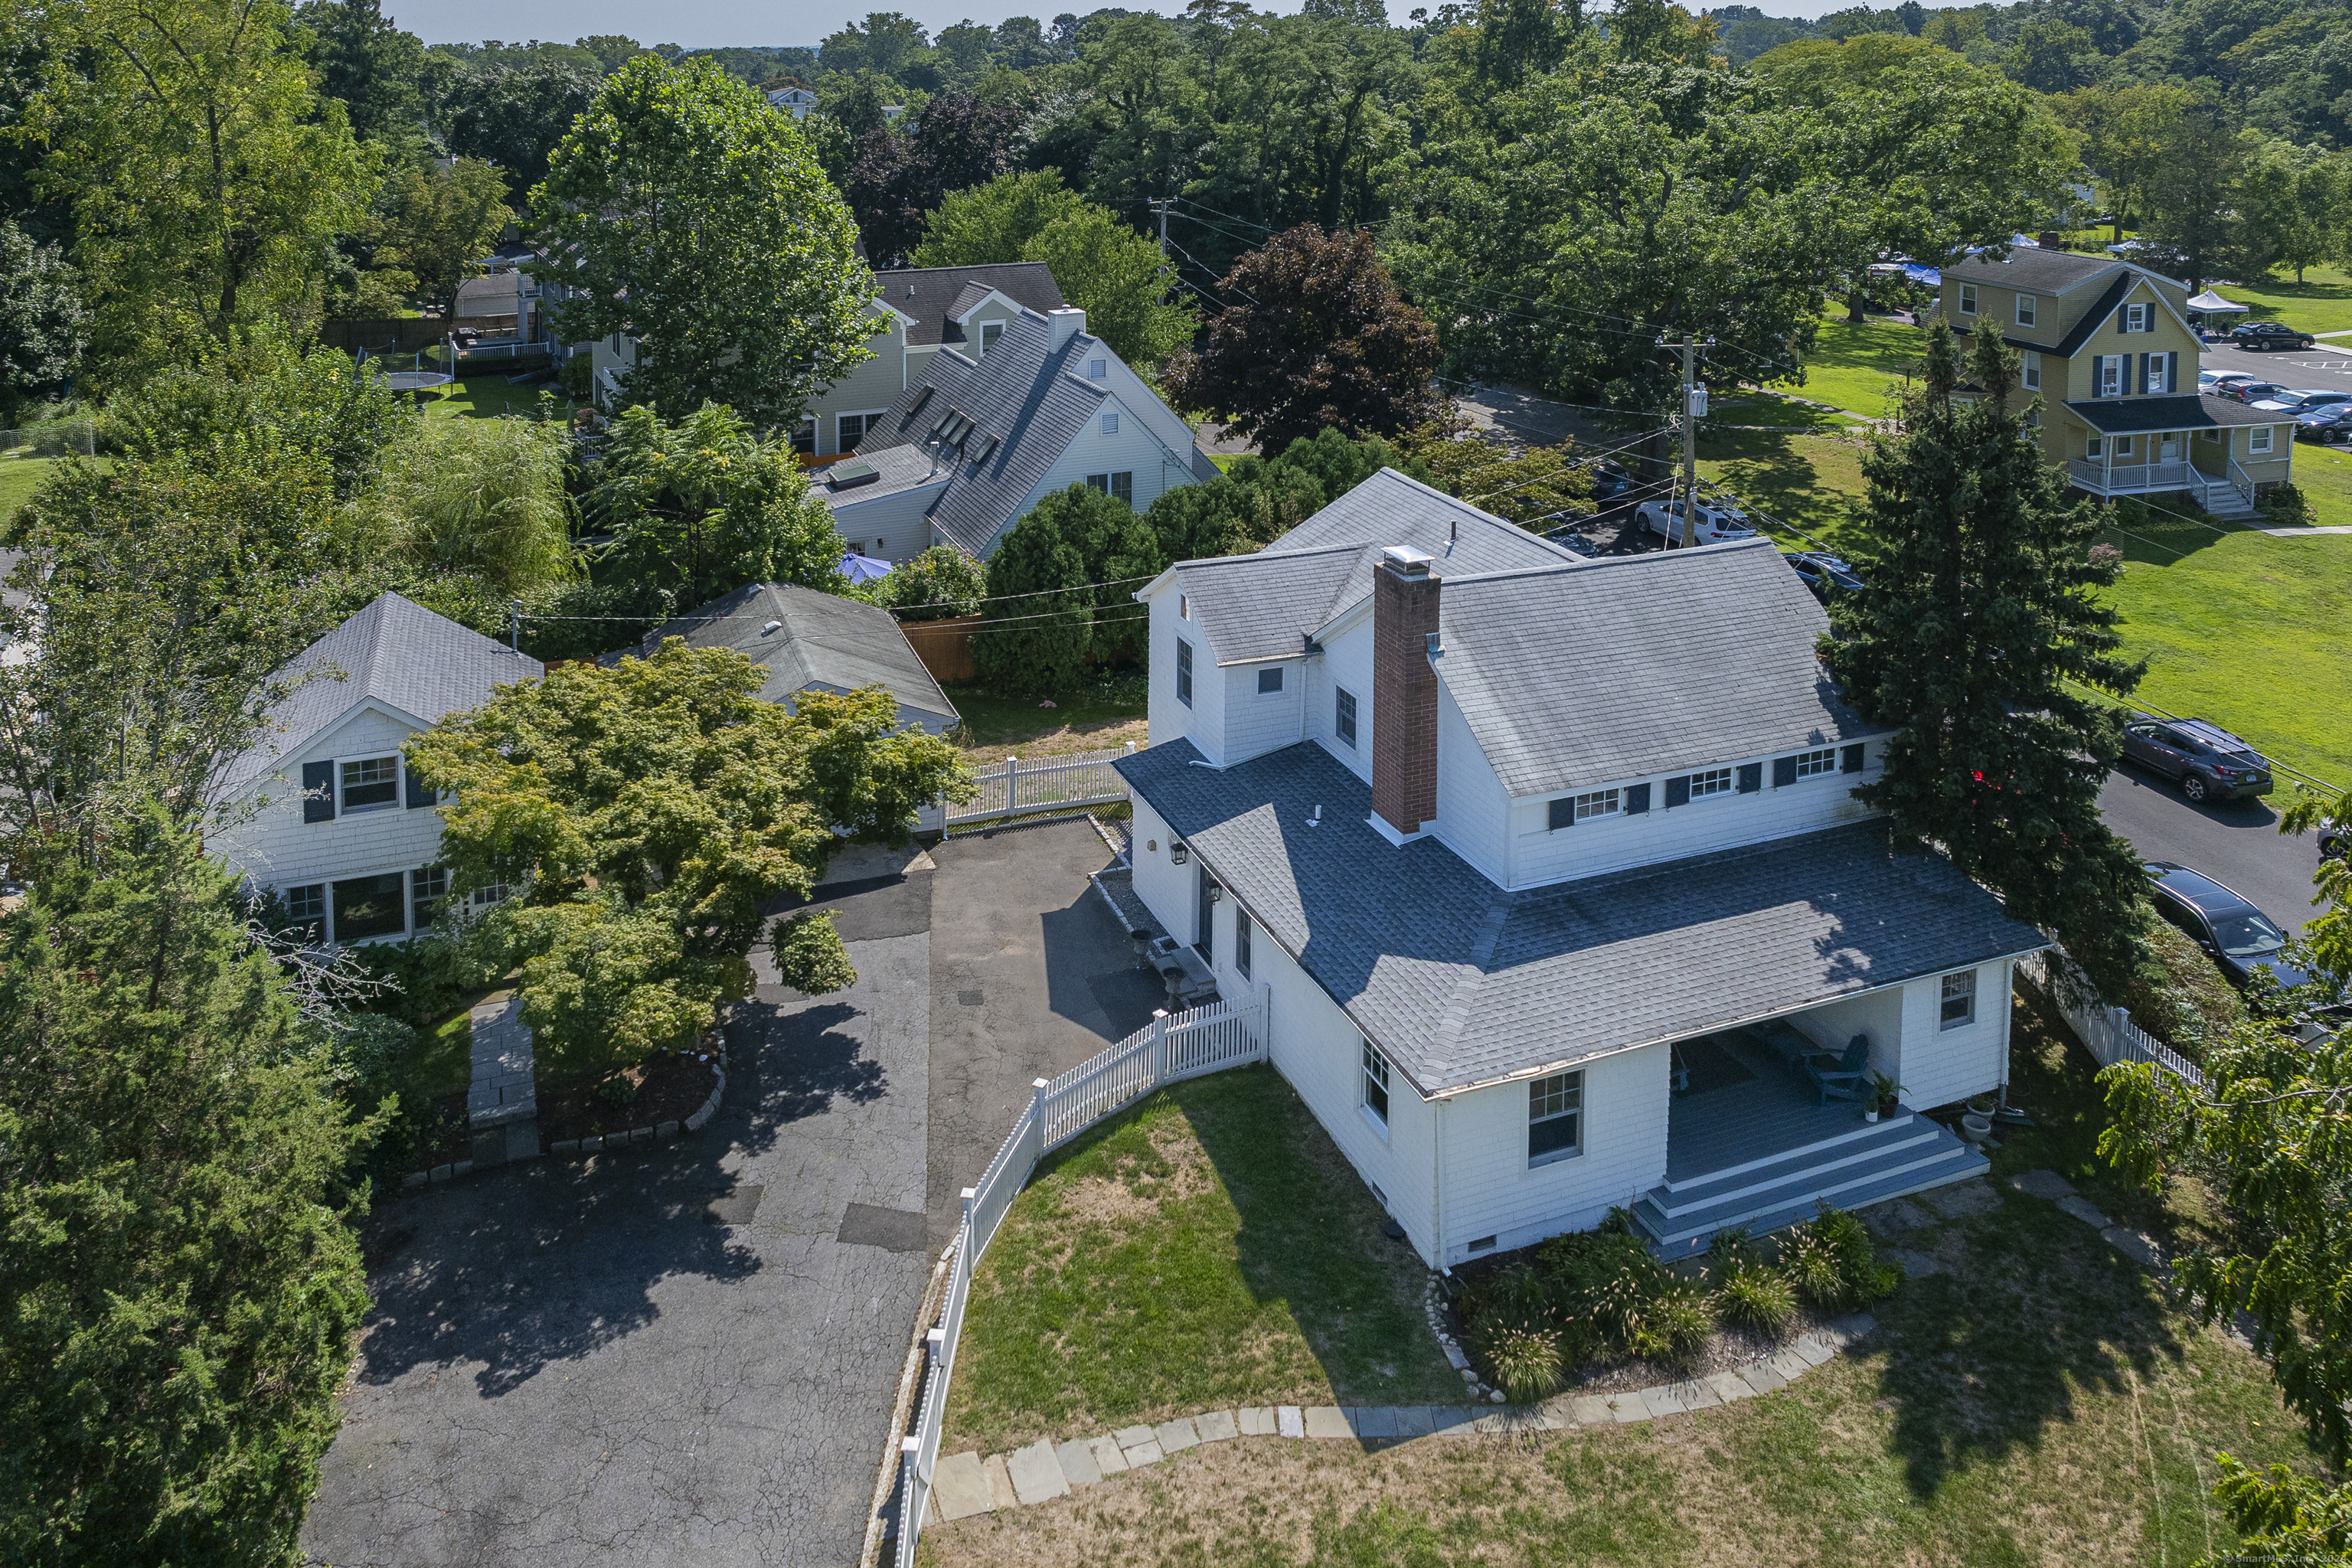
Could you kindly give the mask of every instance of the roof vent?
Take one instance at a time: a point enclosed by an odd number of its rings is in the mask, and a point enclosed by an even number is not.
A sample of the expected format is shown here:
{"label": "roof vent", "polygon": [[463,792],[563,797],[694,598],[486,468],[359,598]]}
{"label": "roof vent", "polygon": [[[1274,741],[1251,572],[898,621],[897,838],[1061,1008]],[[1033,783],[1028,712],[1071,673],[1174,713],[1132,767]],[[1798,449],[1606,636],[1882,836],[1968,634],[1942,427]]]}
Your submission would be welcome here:
{"label": "roof vent", "polygon": [[761,635],[764,636],[781,629],[782,623],[778,619],[772,618],[764,623],[761,628]]}
{"label": "roof vent", "polygon": [[826,471],[826,481],[828,488],[837,491],[857,488],[874,483],[880,478],[879,471],[871,464],[861,459],[835,464]]}

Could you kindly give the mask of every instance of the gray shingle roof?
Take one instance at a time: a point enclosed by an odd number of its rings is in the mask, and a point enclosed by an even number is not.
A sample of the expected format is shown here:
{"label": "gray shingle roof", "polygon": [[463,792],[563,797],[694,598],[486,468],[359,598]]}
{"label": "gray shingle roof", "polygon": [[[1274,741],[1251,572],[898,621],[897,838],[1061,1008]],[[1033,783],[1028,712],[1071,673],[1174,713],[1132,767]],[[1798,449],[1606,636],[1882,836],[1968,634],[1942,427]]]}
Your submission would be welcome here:
{"label": "gray shingle roof", "polygon": [[2057,294],[2082,285],[2126,264],[2109,256],[2094,257],[2049,247],[2016,247],[2006,262],[1981,255],[1965,258],[1940,269],[1945,279],[1980,282],[2032,292]]}
{"label": "gray shingle roof", "polygon": [[1581,559],[1564,548],[1385,468],[1282,536],[1259,553],[1181,563],[1175,568],[1202,633],[1221,664],[1298,654],[1302,638],[1369,595],[1382,548],[1407,544],[1433,556],[1433,573],[1443,579],[1529,567],[1575,567]]}
{"label": "gray shingle roof", "polygon": [[[927,728],[942,731],[958,721],[957,711],[924,667],[888,611],[848,598],[793,584],[751,584],[654,629],[640,647],[651,650],[667,637],[681,637],[694,648],[730,647],[745,654],[769,671],[759,695],[766,701],[790,706],[795,694],[814,685],[846,691],[877,685],[887,688],[903,709],[925,719]],[[773,632],[764,629],[772,620],[782,623]],[[627,655],[606,655],[606,663]]]}
{"label": "gray shingle roof", "polygon": [[914,319],[906,334],[909,346],[921,346],[964,341],[963,331],[950,319],[974,301],[966,292],[972,288],[999,290],[1025,308],[1041,313],[1066,304],[1047,266],[1040,261],[945,268],[896,269],[875,274],[884,301]]}
{"label": "gray shingle roof", "polygon": [[930,509],[929,518],[950,540],[973,555],[984,554],[1018,508],[1087,425],[1108,395],[1104,387],[1082,379],[1072,370],[1087,357],[1109,353],[1096,338],[1078,332],[1058,350],[1050,349],[1050,325],[1043,317],[1026,312],[1013,320],[984,360],[974,363],[950,351],[935,356],[923,376],[873,424],[856,451],[862,457],[923,439],[941,415],[952,407],[973,420],[976,434],[994,436],[998,442],[983,463],[953,462],[950,485]]}
{"label": "gray shingle roof", "polygon": [[478,708],[491,699],[496,686],[543,675],[542,664],[394,594],[385,593],[306,649],[284,668],[284,677],[312,676],[273,710],[266,737],[229,764],[223,775],[224,786],[236,787],[268,774],[281,758],[302,750],[314,736],[363,699],[377,700],[430,725],[450,713]]}
{"label": "gray shingle roof", "polygon": [[1432,837],[1393,847],[1367,826],[1370,788],[1312,742],[1219,771],[1194,765],[1200,752],[1184,740],[1162,743],[1114,764],[1271,937],[1291,954],[1425,1096],[1559,1068],[1608,1054],[1790,1011],[1883,985],[2041,948],[2041,933],[2006,918],[1997,900],[1935,854],[1897,852],[1882,824],[1865,823],[1513,895],[1503,893]]}
{"label": "gray shingle roof", "polygon": [[2107,435],[2289,423],[2294,415],[2259,409],[2210,394],[2188,394],[2161,397],[2139,397],[2069,401],[2063,406],[2095,428]]}
{"label": "gray shingle roof", "polygon": [[1829,628],[1824,613],[1769,542],[1758,539],[1687,550],[1601,558],[1568,566],[1465,578],[1444,585],[1440,601],[1440,675],[1507,792],[1526,796],[1604,784],[1880,733],[1844,703],[1817,660],[1815,644]]}

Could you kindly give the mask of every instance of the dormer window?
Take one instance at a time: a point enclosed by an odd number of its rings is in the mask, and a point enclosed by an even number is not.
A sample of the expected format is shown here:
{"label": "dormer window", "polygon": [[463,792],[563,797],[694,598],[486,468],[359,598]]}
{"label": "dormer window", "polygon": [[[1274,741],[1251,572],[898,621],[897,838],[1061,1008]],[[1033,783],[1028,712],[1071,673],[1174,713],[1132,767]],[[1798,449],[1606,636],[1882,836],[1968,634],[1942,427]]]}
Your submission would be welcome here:
{"label": "dormer window", "polygon": [[2021,327],[2031,328],[2036,325],[2038,299],[2032,294],[2021,293],[2016,296],[2016,323]]}
{"label": "dormer window", "polygon": [[983,357],[994,346],[1004,331],[1004,324],[1001,322],[987,322],[980,327],[980,353]]}
{"label": "dormer window", "polygon": [[1976,286],[1971,283],[1962,282],[1958,289],[1958,312],[1964,316],[1975,316],[1978,311],[1978,297]]}

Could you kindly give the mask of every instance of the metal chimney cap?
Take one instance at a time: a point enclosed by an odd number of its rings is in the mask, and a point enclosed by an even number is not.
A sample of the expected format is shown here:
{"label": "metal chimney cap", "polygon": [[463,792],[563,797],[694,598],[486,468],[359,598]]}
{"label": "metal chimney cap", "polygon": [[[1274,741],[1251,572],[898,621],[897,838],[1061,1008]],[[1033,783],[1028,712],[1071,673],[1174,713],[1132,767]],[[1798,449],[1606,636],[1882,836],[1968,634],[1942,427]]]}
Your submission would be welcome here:
{"label": "metal chimney cap", "polygon": [[1384,564],[1404,575],[1413,576],[1427,575],[1433,558],[1430,554],[1407,545],[1391,545],[1384,548],[1382,553]]}

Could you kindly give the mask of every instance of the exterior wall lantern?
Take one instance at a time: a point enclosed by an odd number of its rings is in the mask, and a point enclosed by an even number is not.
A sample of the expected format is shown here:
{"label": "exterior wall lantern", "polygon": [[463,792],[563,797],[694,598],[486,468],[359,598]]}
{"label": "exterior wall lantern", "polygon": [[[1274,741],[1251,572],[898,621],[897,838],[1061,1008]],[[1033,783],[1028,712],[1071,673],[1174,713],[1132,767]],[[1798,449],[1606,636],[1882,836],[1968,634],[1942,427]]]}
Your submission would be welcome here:
{"label": "exterior wall lantern", "polygon": [[1171,862],[1179,866],[1186,864],[1189,859],[1189,848],[1182,841],[1171,840],[1170,852]]}

